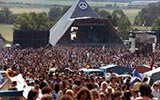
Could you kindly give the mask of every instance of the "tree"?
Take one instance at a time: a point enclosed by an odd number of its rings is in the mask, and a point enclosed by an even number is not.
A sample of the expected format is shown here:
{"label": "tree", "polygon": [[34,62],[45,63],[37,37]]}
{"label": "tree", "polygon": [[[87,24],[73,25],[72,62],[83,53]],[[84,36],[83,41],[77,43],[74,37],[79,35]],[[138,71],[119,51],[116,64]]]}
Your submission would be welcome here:
{"label": "tree", "polygon": [[118,28],[118,32],[120,36],[126,39],[128,36],[128,34],[131,29],[131,23],[128,17],[124,14],[123,10],[119,9],[121,10],[117,9],[119,10],[115,10],[111,13],[113,14],[111,14],[108,12],[104,10],[100,10],[97,8],[94,10],[99,14],[101,18],[106,18],[110,20],[113,26],[117,27]]}
{"label": "tree", "polygon": [[118,10],[114,10],[112,13],[112,17],[111,21],[113,25],[113,26],[117,27],[119,24],[121,20],[125,15],[123,11],[124,10],[119,9]]}
{"label": "tree", "polygon": [[124,16],[123,16],[119,22],[118,28],[118,32],[122,38],[123,37],[124,39],[128,39],[126,38],[130,35],[128,34],[129,32],[132,28],[131,27],[131,23],[128,17],[126,15]]}
{"label": "tree", "polygon": [[160,9],[160,3],[158,3],[154,5],[155,4],[153,4],[147,7],[142,9],[135,18],[135,20],[134,24],[136,25],[143,26],[141,25],[148,26],[152,26],[154,22],[155,19],[159,16],[160,16],[160,11],[159,13]]}
{"label": "tree", "polygon": [[71,6],[64,6],[63,8],[57,7],[51,8],[48,13],[49,19],[51,21],[54,23],[56,23],[66,12],[70,7]]}
{"label": "tree", "polygon": [[62,15],[62,11],[60,7],[53,7],[55,8],[51,8],[48,13],[49,19],[50,21],[54,22],[58,20],[61,16]]}
{"label": "tree", "polygon": [[160,30],[160,17],[157,17],[154,22],[152,26],[152,30]]}
{"label": "tree", "polygon": [[27,30],[49,30],[51,27],[52,23],[50,22],[48,17],[46,13],[42,12],[44,13],[38,13],[38,14],[34,12],[32,13],[28,13],[30,14],[24,13],[18,16],[15,23],[14,24],[14,29]]}
{"label": "tree", "polygon": [[12,13],[7,7],[3,7],[0,11],[0,23],[4,23],[9,24],[14,22],[16,16],[12,14]]}
{"label": "tree", "polygon": [[62,15],[64,15],[68,10],[71,6],[64,6],[62,9]]}
{"label": "tree", "polygon": [[94,9],[97,14],[102,18],[105,19],[109,19],[110,21],[111,17],[111,14],[105,10],[100,10],[97,8]]}

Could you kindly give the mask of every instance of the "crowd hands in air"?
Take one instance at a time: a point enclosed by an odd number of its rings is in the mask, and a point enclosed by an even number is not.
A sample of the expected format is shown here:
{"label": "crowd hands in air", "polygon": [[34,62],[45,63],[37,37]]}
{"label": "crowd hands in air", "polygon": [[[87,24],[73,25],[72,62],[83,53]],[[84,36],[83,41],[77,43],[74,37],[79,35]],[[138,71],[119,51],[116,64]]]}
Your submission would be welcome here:
{"label": "crowd hands in air", "polygon": [[[18,74],[22,74],[27,84],[33,88],[29,91],[27,99],[30,100],[151,100],[154,98],[158,98],[154,100],[160,100],[160,84],[156,83],[150,84],[146,83],[147,78],[142,80],[138,78],[133,82],[135,83],[131,82],[131,77],[118,77],[110,72],[110,78],[106,80],[105,76],[99,77],[94,74],[90,75],[86,75],[86,74],[82,72],[78,72],[78,69],[83,68],[97,68],[104,65],[115,64],[120,65],[125,67],[128,63],[133,70],[137,66],[146,64],[146,65],[150,64],[151,60],[150,56],[145,56],[141,54],[138,55],[130,53],[129,48],[124,46],[118,47],[119,46],[102,48],[98,47],[64,46],[58,46],[54,47],[50,46],[45,47],[37,48],[36,49],[30,48],[23,49],[17,48],[5,48],[0,51],[0,62],[1,70],[5,70],[11,68]],[[155,59],[154,67],[159,67],[158,63]],[[69,72],[65,70],[67,67],[73,70]],[[53,68],[57,69],[53,72],[51,72],[52,67]],[[160,54],[155,53],[155,58]]]}

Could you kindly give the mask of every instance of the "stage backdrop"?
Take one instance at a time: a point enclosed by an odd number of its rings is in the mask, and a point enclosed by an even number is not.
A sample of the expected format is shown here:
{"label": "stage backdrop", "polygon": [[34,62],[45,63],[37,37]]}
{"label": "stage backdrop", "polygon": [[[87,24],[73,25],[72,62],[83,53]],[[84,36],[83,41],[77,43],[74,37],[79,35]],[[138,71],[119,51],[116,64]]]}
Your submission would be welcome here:
{"label": "stage backdrop", "polygon": [[32,47],[36,48],[37,47],[46,46],[49,42],[49,31],[38,31],[24,30],[15,30],[13,36],[13,44],[20,44],[22,48]]}

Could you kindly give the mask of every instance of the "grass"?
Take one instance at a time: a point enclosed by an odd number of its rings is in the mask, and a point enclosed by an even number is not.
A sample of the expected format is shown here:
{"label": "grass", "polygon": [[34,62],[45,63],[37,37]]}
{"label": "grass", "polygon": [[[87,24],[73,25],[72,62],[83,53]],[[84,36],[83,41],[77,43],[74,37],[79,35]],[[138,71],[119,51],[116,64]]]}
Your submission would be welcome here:
{"label": "grass", "polygon": [[[14,3],[12,2],[19,3],[17,2],[22,3],[37,4],[47,4],[45,5],[50,4],[65,5],[71,5],[77,0],[72,0],[68,1],[64,0],[13,0],[15,1],[11,0],[8,0],[4,1],[10,3],[10,2]],[[118,3],[110,2],[98,2],[99,1],[97,0],[97,2],[92,1],[86,1],[92,6],[105,6],[107,4],[114,4],[119,5],[123,5],[126,3],[116,2]]]}
{"label": "grass", "polygon": [[150,26],[133,26],[134,31],[135,29],[142,30],[152,30],[152,27]]}
{"label": "grass", "polygon": [[125,9],[123,10],[124,12],[128,17],[132,23],[133,23],[136,16],[141,9]]}
{"label": "grass", "polygon": [[13,25],[0,24],[0,32],[2,36],[3,37],[8,41],[13,41]]}
{"label": "grass", "polygon": [[14,14],[28,13],[33,12],[39,13],[42,12],[46,12],[46,13],[50,10],[46,8],[10,8],[10,11]]}
{"label": "grass", "polygon": [[6,0],[8,1],[4,1],[9,3],[12,2],[18,3],[16,2],[22,3],[35,4],[47,4],[45,5],[49,4],[53,4],[64,5],[70,5],[74,3],[74,1],[70,1],[60,0],[62,1],[56,0]]}

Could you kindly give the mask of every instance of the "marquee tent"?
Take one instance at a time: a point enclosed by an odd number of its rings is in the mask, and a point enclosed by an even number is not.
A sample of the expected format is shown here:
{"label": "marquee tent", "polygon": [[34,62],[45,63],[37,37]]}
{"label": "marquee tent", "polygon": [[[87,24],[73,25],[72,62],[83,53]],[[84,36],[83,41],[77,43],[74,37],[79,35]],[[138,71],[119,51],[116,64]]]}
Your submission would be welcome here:
{"label": "marquee tent", "polygon": [[[120,38],[116,33],[116,31],[108,19],[101,19],[97,13],[93,11],[93,10],[88,4],[85,0],[79,0],[72,5],[72,6],[63,16],[50,30],[49,43],[53,45],[54,46],[59,43],[69,43],[73,42],[80,43],[102,43],[122,43],[121,39]],[[75,38],[71,39],[73,35],[74,37]]]}

